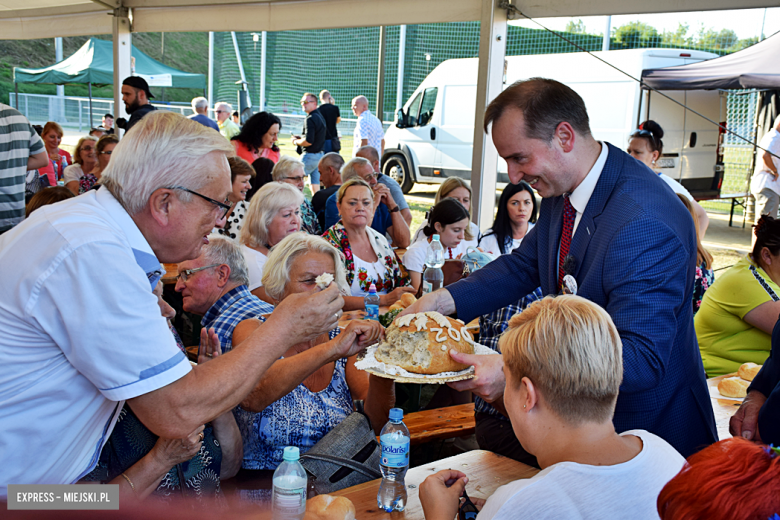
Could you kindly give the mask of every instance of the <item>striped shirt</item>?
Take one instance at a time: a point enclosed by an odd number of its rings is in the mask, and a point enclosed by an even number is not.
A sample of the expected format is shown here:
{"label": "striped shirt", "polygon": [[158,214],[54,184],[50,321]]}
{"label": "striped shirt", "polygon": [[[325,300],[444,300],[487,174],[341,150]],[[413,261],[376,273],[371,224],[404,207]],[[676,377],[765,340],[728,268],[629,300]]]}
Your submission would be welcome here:
{"label": "striped shirt", "polygon": [[19,112],[10,106],[0,103],[0,233],[5,232],[23,220],[25,213],[25,179],[29,157],[44,151],[44,144],[28,120]]}

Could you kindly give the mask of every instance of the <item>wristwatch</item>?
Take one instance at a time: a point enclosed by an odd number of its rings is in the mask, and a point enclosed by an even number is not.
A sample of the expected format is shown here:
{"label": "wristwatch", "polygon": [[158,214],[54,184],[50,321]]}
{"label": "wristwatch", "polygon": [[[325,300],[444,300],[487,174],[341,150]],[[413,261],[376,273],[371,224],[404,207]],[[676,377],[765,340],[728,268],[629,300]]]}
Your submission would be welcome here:
{"label": "wristwatch", "polygon": [[396,205],[394,208],[389,210],[389,213],[399,212],[400,210],[400,206]]}

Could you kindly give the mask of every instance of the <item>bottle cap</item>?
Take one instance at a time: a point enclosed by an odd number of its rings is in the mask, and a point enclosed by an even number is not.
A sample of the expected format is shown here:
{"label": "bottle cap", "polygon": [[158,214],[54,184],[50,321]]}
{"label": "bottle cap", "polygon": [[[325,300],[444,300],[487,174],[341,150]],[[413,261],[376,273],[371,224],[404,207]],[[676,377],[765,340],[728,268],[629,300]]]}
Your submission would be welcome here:
{"label": "bottle cap", "polygon": [[369,288],[369,293],[376,293],[376,287],[374,283],[371,283],[370,287]]}
{"label": "bottle cap", "polygon": [[298,461],[300,458],[300,452],[298,447],[292,446],[288,446],[284,448],[283,455],[283,461]]}
{"label": "bottle cap", "polygon": [[439,241],[440,239],[440,235],[436,234],[434,234],[432,238],[434,240]]}
{"label": "bottle cap", "polygon": [[392,408],[389,413],[389,419],[395,421],[399,421],[403,419],[403,409],[399,408]]}

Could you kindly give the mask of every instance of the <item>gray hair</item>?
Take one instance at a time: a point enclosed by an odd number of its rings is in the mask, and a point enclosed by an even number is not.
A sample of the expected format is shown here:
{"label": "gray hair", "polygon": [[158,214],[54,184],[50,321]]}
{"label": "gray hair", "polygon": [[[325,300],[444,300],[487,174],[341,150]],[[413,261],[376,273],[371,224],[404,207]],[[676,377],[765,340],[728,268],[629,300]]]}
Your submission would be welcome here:
{"label": "gray hair", "polygon": [[324,166],[330,166],[340,170],[344,163],[344,159],[339,153],[335,152],[330,152],[325,154],[321,160],[321,161]]}
{"label": "gray hair", "polygon": [[286,155],[282,155],[277,163],[273,168],[272,173],[273,180],[277,182],[283,182],[287,176],[288,177],[299,169],[305,173],[304,163],[300,160]]}
{"label": "gray hair", "polygon": [[373,173],[373,167],[370,161],[364,158],[360,157],[355,157],[345,164],[341,169],[341,179],[343,183],[351,178],[356,177],[361,178],[358,173],[356,169],[357,166],[365,166],[369,168]]}
{"label": "gray hair", "polygon": [[217,109],[223,108],[232,114],[233,109],[231,104],[230,104],[226,102],[217,102],[214,107],[215,110],[219,110]]}
{"label": "gray hair", "polygon": [[374,147],[369,145],[366,145],[359,148],[356,153],[356,156],[365,158],[371,162],[379,161],[379,154],[378,150]]}
{"label": "gray hair", "polygon": [[209,106],[208,100],[204,97],[197,97],[193,99],[192,99],[191,103],[193,110],[197,112],[198,109],[208,109],[208,104]]}
{"label": "gray hair", "polygon": [[278,182],[271,182],[260,188],[254,195],[247,210],[244,223],[240,233],[240,242],[248,247],[255,248],[265,245],[268,240],[268,227],[273,219],[281,209],[290,206],[300,207],[304,199],[303,195],[300,191],[290,184]]}
{"label": "gray hair", "polygon": [[205,264],[226,264],[230,269],[229,281],[242,285],[247,285],[249,282],[248,267],[244,256],[239,246],[231,240],[223,237],[209,237],[209,243],[202,248],[202,253]]}
{"label": "gray hair", "polygon": [[[159,189],[174,186],[180,186],[197,191],[209,183],[209,177],[205,175],[201,164],[204,157],[213,152],[222,152],[228,157],[235,155],[233,145],[217,132],[181,115],[159,109],[144,116],[119,143],[112,153],[111,160],[101,176],[101,182],[113,195],[131,216],[139,212],[147,205],[153,192]],[[192,195],[181,190],[177,195],[182,202],[190,202]]]}
{"label": "gray hair", "polygon": [[267,295],[277,302],[281,301],[287,285],[290,281],[290,274],[294,261],[303,254],[310,252],[329,254],[333,259],[335,267],[334,280],[342,294],[349,295],[350,291],[346,281],[346,274],[341,253],[333,246],[323,238],[315,235],[310,235],[304,232],[297,232],[287,236],[272,249],[264,266],[262,280],[263,287]]}

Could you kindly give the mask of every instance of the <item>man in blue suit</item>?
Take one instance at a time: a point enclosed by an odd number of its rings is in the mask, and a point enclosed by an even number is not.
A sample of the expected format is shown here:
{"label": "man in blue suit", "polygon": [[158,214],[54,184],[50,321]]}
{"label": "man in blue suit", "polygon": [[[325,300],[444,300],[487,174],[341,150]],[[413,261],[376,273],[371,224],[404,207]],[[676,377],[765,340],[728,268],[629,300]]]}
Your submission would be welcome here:
{"label": "man in blue suit", "polygon": [[[693,323],[691,300],[695,272],[696,238],[692,219],[670,188],[646,167],[612,145],[594,140],[583,100],[571,88],[552,80],[536,78],[511,85],[488,106],[485,116],[485,132],[492,123],[492,139],[499,153],[506,161],[511,182],[528,181],[543,198],[538,223],[511,255],[505,255],[463,280],[424,297],[406,312],[436,310],[445,314],[456,314],[465,322],[511,303],[540,285],[545,295],[560,293],[564,269],[577,280],[578,294],[606,308],[620,333],[623,346],[624,374],[613,420],[618,432],[641,428],[662,437],[686,457],[718,439]],[[470,390],[500,409],[504,386],[501,356],[452,355],[456,360],[476,366],[476,378],[450,385],[458,390]]]}

